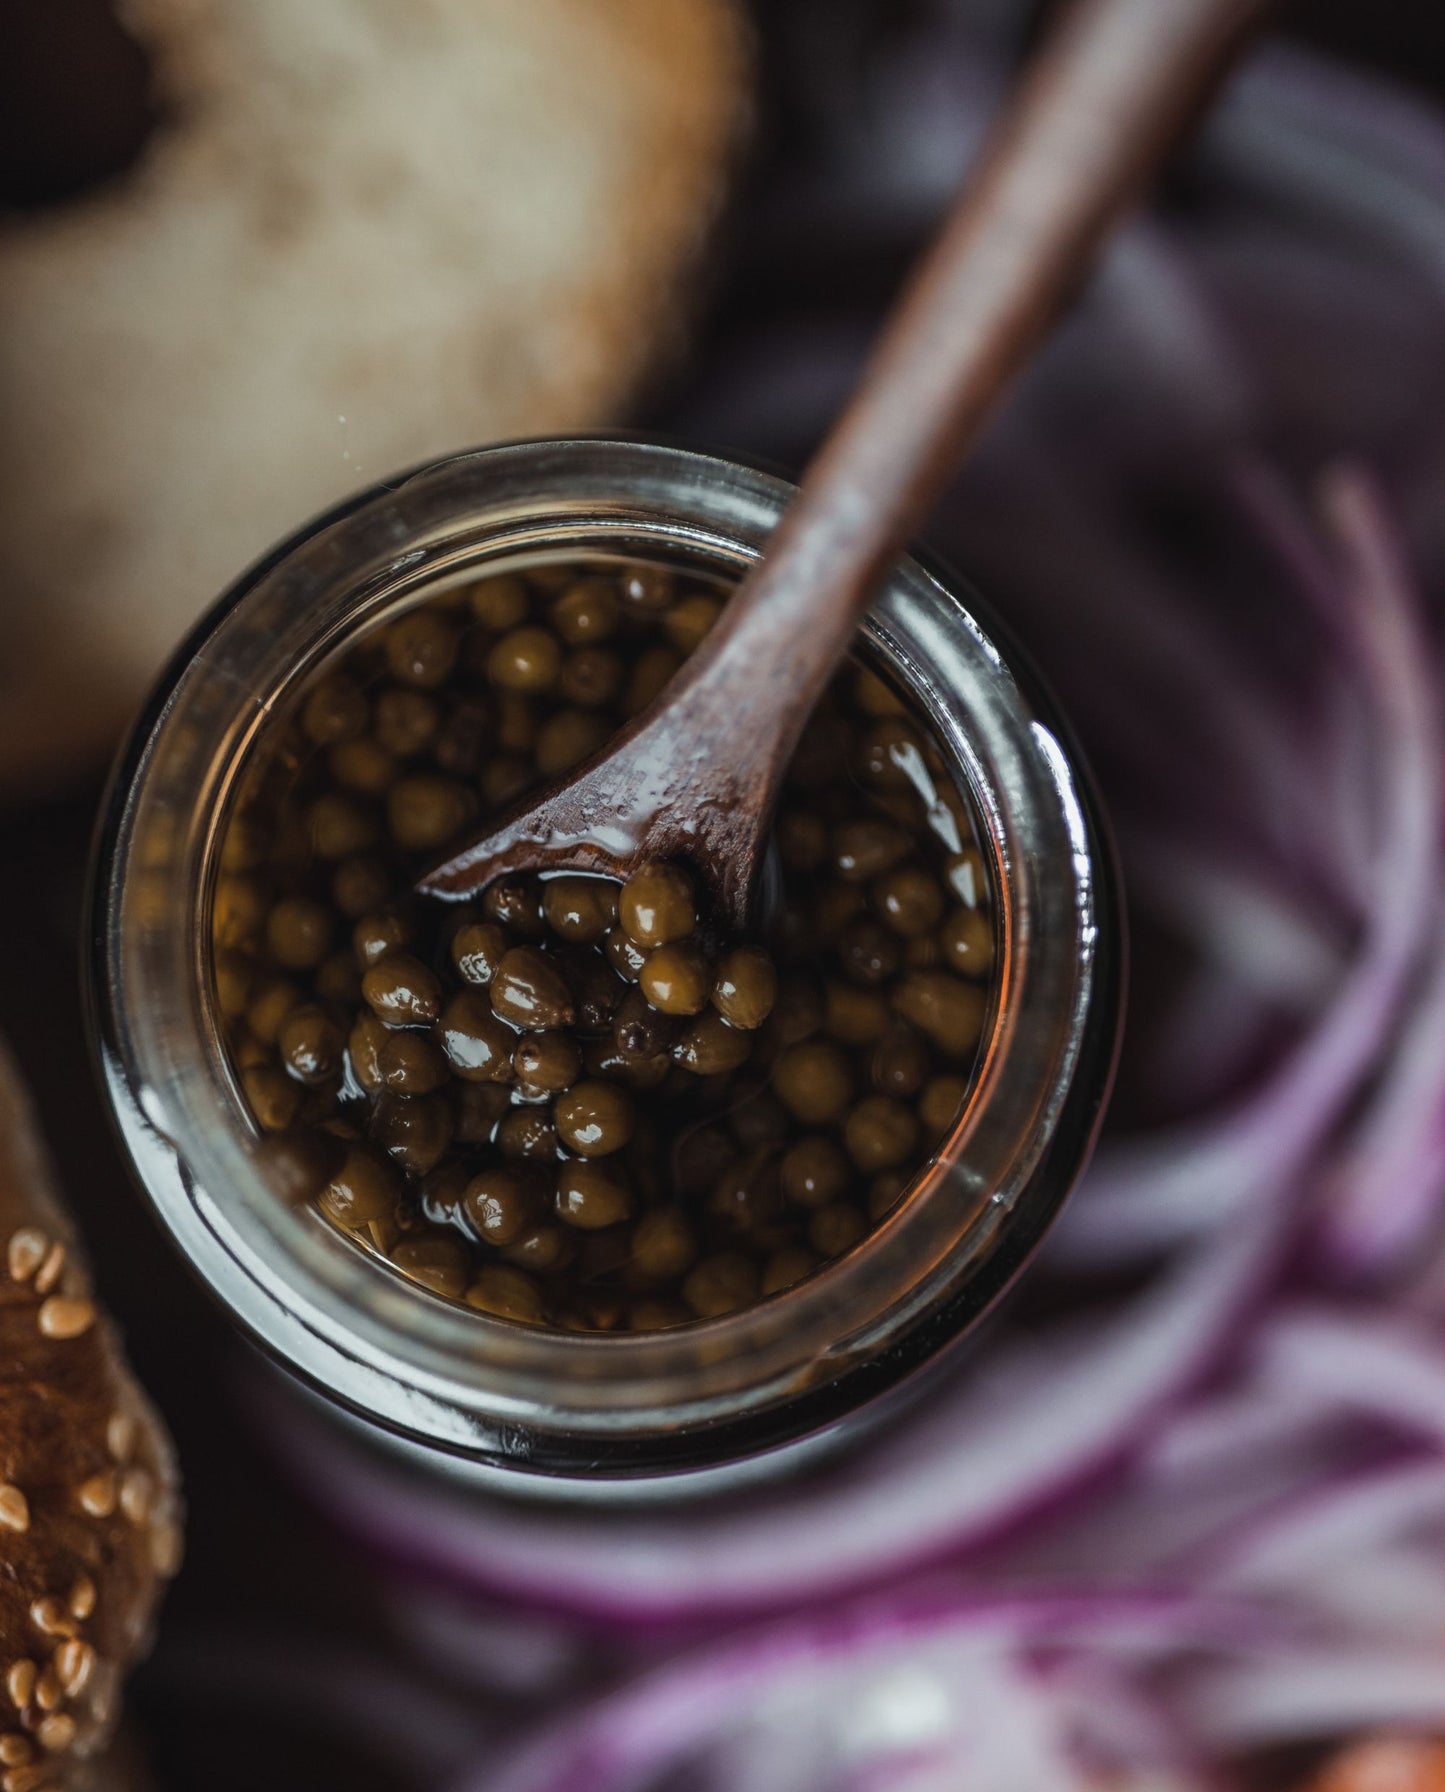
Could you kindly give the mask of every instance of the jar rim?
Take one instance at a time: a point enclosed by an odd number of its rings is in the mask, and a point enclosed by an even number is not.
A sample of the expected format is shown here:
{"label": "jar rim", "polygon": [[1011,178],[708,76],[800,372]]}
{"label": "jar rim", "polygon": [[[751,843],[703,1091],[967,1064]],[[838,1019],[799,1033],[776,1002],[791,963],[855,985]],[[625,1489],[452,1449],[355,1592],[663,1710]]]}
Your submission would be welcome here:
{"label": "jar rim", "polygon": [[262,1345],[330,1397],[385,1428],[465,1457],[548,1474],[654,1475],[752,1455],[824,1429],[901,1379],[988,1312],[1043,1235],[1087,1156],[1113,1069],[1122,949],[1113,861],[1086,775],[1056,710],[976,592],[910,557],[891,575],[863,627],[869,650],[911,691],[979,810],[1003,923],[994,1019],[959,1122],[897,1208],[850,1251],[790,1290],[735,1313],[658,1333],[589,1334],[520,1327],[438,1301],[281,1202],[260,1168],[223,1061],[209,991],[206,926],[220,834],[242,769],[278,704],[350,633],[445,579],[518,559],[587,551],[682,556],[737,578],[752,563],[794,491],[785,481],[740,462],[634,440],[586,437],[506,444],[446,458],[357,494],[283,542],[219,598],[172,659],[119,759],[104,810],[92,888],[90,988],[100,1069],[123,1143],[143,1189],[202,1279]]}

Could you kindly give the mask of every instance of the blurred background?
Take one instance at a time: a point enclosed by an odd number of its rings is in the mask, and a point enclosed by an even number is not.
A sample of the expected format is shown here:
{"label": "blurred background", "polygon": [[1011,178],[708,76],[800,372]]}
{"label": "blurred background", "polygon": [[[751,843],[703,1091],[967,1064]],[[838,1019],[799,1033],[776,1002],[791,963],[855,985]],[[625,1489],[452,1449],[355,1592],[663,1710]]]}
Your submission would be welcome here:
{"label": "blurred background", "polygon": [[[1439,625],[1445,558],[1445,12],[1427,0],[1300,0],[1242,71],[1148,216],[1130,229],[939,515],[930,539],[993,597],[1058,684],[1103,782],[1127,859],[1136,954],[1131,1025],[1109,1145],[1013,1317],[1021,1402],[1048,1432],[1054,1357],[1099,1343],[1097,1400],[1109,1402],[1104,1344],[1143,1336],[1166,1292],[1228,1234],[1267,1218],[1274,1252],[1218,1350],[1157,1348],[1162,1377],[1059,1512],[1018,1489],[1016,1525],[944,1534],[920,1582],[893,1574],[865,1526],[836,1589],[713,1621],[686,1615],[686,1545],[677,1548],[681,1620],[614,1630],[551,1588],[503,1607],[433,1561],[385,1567],[328,1491],[355,1468],[289,1406],[184,1274],[122,1171],[91,1080],[77,973],[88,843],[109,753],[166,655],[217,591],[276,538],[349,490],[433,454],[503,437],[622,425],[799,467],[845,394],[884,307],[965,170],[989,111],[1050,9],[999,0],[559,0],[129,0],[0,0],[0,1007],[138,1370],[175,1430],[191,1503],[189,1555],[129,1704],[133,1729],[164,1792],[252,1787],[923,1788],[1326,1786],[1335,1792],[1436,1792],[1444,1786],[1445,1464],[1445,939],[1440,931]],[[884,1728],[840,1744],[842,1715],[890,1674],[946,1692],[951,1718],[896,1697]],[[942,1632],[858,1616],[921,1585],[948,1589]],[[947,1630],[1005,1592],[1041,1615],[985,1644]],[[1104,1622],[1115,1602],[1167,1594],[1185,1615],[1140,1619],[1123,1642]],[[736,1666],[776,1651],[772,1702],[737,1691]],[[867,1467],[882,1529],[908,1450]],[[992,1722],[1036,1738],[1018,1757],[982,1744]],[[1088,1589],[1087,1624],[1066,1644],[1056,1614]],[[858,1646],[821,1670],[818,1634]]]}

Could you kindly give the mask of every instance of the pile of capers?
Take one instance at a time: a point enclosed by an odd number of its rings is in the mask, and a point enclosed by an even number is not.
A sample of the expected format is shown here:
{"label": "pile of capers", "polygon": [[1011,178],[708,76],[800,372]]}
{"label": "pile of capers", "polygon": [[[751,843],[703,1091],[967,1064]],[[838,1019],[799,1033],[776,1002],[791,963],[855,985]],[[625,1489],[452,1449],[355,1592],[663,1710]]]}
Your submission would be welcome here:
{"label": "pile of capers", "polygon": [[354,644],[309,684],[254,769],[225,835],[213,910],[216,996],[244,1103],[263,1132],[318,1147],[315,1204],[332,1223],[430,1291],[509,1320],[583,1330],[654,1329],[719,1316],[789,1287],[852,1246],[890,1210],[958,1116],[988,1011],[995,945],[987,878],[966,807],[926,731],[887,684],[861,665],[843,672],[813,717],[790,771],[776,832],[784,900],[766,943],[717,938],[684,866],[646,864],[624,883],[578,874],[505,877],[462,907],[416,897],[417,873],[490,813],[577,764],[655,697],[719,614],[723,591],[661,566],[578,563],[497,574],[429,598]]}

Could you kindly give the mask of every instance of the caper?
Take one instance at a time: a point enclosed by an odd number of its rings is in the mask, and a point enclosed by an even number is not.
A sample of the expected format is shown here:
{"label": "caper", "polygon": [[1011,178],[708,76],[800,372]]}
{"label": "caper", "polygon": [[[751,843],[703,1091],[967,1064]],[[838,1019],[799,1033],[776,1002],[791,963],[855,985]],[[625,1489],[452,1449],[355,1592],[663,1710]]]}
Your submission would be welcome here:
{"label": "caper", "polygon": [[576,1019],[571,990],[551,959],[535,947],[512,947],[502,958],[489,987],[490,1002],[497,1015],[517,1026],[533,1030],[550,1030],[570,1025]]}
{"label": "caper", "polygon": [[922,1088],[930,1067],[930,1056],[925,1042],[916,1031],[905,1023],[897,1023],[876,1043],[870,1062],[870,1079],[876,1091],[887,1096],[904,1097],[915,1095]]}
{"label": "caper", "polygon": [[860,1240],[865,1230],[865,1222],[861,1211],[850,1204],[840,1203],[820,1209],[811,1217],[808,1227],[809,1242],[825,1259],[841,1255]]}
{"label": "caper", "polygon": [[696,1259],[697,1246],[693,1232],[681,1210],[674,1205],[654,1210],[640,1219],[631,1236],[632,1263],[642,1276],[661,1281],[670,1281],[685,1273]]}
{"label": "caper", "polygon": [[452,1141],[454,1125],[453,1111],[444,1099],[436,1095],[399,1097],[385,1094],[371,1111],[370,1138],[412,1177],[423,1175],[439,1163]]}
{"label": "caper", "polygon": [[614,652],[604,648],[582,647],[567,656],[563,663],[558,684],[558,693],[566,702],[583,708],[594,709],[613,703],[622,687],[625,675],[624,661]]}
{"label": "caper", "polygon": [[702,594],[693,594],[674,604],[663,616],[663,627],[673,646],[686,657],[693,653],[715,624],[721,612],[721,606],[716,600]]}
{"label": "caper", "polygon": [[911,1108],[886,1096],[874,1095],[863,1099],[847,1117],[844,1127],[844,1138],[850,1157],[865,1175],[897,1167],[914,1149],[918,1132],[917,1118]]}
{"label": "caper", "polygon": [[853,1088],[853,1076],[849,1060],[838,1046],[827,1040],[808,1040],[787,1048],[779,1055],[772,1072],[774,1085],[781,1099],[800,1121],[807,1125],[823,1124],[840,1118],[849,1102]]}
{"label": "caper", "polygon": [[587,578],[571,586],[555,601],[549,613],[550,627],[570,646],[600,643],[610,637],[618,628],[620,609],[619,599],[610,581],[599,578]]}
{"label": "caper", "polygon": [[492,647],[487,660],[487,676],[498,686],[525,693],[542,693],[550,690],[556,683],[561,669],[562,655],[557,637],[546,629],[535,625],[527,625],[508,632]]}
{"label": "caper", "polygon": [[524,876],[509,876],[494,880],[483,893],[482,904],[486,916],[514,935],[530,942],[544,938],[546,929],[540,887],[536,879]]}
{"label": "caper", "polygon": [[691,880],[679,867],[668,864],[649,864],[633,872],[623,885],[619,896],[618,915],[622,927],[634,943],[649,950],[686,938],[697,924]]}
{"label": "caper", "polygon": [[512,1056],[517,1036],[494,1012],[486,996],[476,990],[463,989],[450,998],[441,1013],[436,1031],[439,1045],[454,1073],[468,1082],[509,1082],[513,1079]]}
{"label": "caper", "polygon": [[403,915],[392,912],[365,916],[356,923],[352,935],[353,947],[358,964],[365,970],[390,954],[401,950],[412,942],[415,931]]}
{"label": "caper", "polygon": [[626,1184],[610,1166],[606,1168],[583,1161],[568,1161],[559,1168],[555,1198],[557,1216],[568,1225],[585,1230],[599,1229],[619,1224],[631,1215],[632,1195]]}
{"label": "caper", "polygon": [[429,1094],[442,1087],[449,1080],[448,1061],[434,1040],[425,1034],[410,1032],[390,1032],[377,1053],[377,1069],[381,1086],[398,1093],[413,1095]]}
{"label": "caper", "polygon": [[951,1127],[963,1104],[968,1086],[964,1078],[952,1075],[943,1075],[932,1078],[924,1087],[918,1106],[919,1115],[924,1127],[931,1137],[939,1136]]}
{"label": "caper", "polygon": [[303,1005],[292,1010],[280,1028],[277,1042],[282,1060],[290,1074],[303,1084],[316,1085],[326,1083],[339,1072],[345,1042],[342,1028],[331,1013],[319,1005]]}
{"label": "caper", "polygon": [[403,952],[393,952],[370,966],[362,976],[363,997],[379,1019],[392,1026],[429,1024],[436,1019],[440,1011],[442,996],[441,984],[435,974],[414,955]]}
{"label": "caper", "polygon": [[434,608],[419,606],[401,617],[384,632],[382,642],[389,669],[394,677],[405,686],[435,690],[449,679],[456,663],[460,637],[456,625]]}
{"label": "caper", "polygon": [[512,1108],[500,1121],[496,1134],[496,1146],[505,1156],[516,1159],[551,1161],[557,1154],[557,1135],[547,1109],[542,1107]]}
{"label": "caper", "polygon": [[928,933],[939,925],[945,906],[944,892],[936,878],[921,866],[910,864],[897,867],[875,880],[871,890],[874,907],[886,925],[895,933],[909,940]]}
{"label": "caper", "polygon": [[525,1092],[542,1094],[563,1092],[576,1082],[582,1071],[582,1053],[577,1041],[566,1032],[537,1032],[523,1035],[517,1042],[512,1057],[513,1068]]}
{"label": "caper", "polygon": [[570,708],[559,711],[546,722],[539,731],[535,749],[535,759],[538,771],[547,778],[557,777],[590,757],[605,743],[611,732],[605,721],[586,709]]}
{"label": "caper", "polygon": [[689,1022],[673,1047],[673,1059],[685,1069],[700,1076],[719,1075],[736,1069],[746,1062],[752,1048],[752,1036],[740,1029],[734,1028],[715,1010],[705,1009]]}
{"label": "caper", "polygon": [[940,944],[946,961],[950,968],[967,977],[978,979],[986,978],[993,968],[995,949],[993,928],[986,914],[980,910],[961,905],[953,910],[944,922],[940,935]]}
{"label": "caper", "polygon": [[761,1291],[764,1296],[781,1292],[803,1280],[817,1265],[817,1258],[812,1252],[800,1246],[792,1246],[775,1253],[767,1259],[763,1269]]}
{"label": "caper", "polygon": [[462,1209],[468,1223],[481,1241],[500,1247],[514,1243],[535,1218],[537,1205],[534,1189],[525,1176],[512,1168],[496,1167],[482,1171],[467,1182],[462,1199]]}
{"label": "caper", "polygon": [[468,590],[468,600],[473,616],[482,627],[495,632],[508,631],[520,625],[528,614],[529,602],[526,583],[521,575],[502,573],[480,580]]}
{"label": "caper", "polygon": [[545,1311],[541,1294],[535,1283],[523,1272],[507,1265],[492,1264],[484,1268],[464,1293],[466,1304],[480,1311],[519,1323],[538,1326],[543,1322]]}
{"label": "caper", "polygon": [[893,822],[879,817],[863,816],[843,822],[833,831],[832,862],[837,874],[847,882],[867,883],[892,869],[908,854],[911,844],[908,834]]}
{"label": "caper", "polygon": [[393,839],[404,851],[421,851],[438,848],[465,826],[474,812],[474,800],[465,785],[454,779],[441,776],[424,775],[401,778],[392,786],[387,798],[387,821]]}
{"label": "caper", "polygon": [[331,911],[319,902],[303,897],[287,897],[277,902],[271,909],[266,922],[267,946],[274,960],[288,970],[313,969],[328,955],[333,937],[333,919]]}
{"label": "caper", "polygon": [[635,1124],[635,1110],[630,1097],[620,1087],[598,1080],[587,1080],[576,1084],[558,1097],[553,1106],[554,1120],[559,1137],[567,1147],[585,1157],[602,1157],[618,1151],[631,1140]]}
{"label": "caper", "polygon": [[353,1230],[390,1215],[394,1210],[401,1193],[401,1180],[395,1167],[367,1147],[357,1144],[348,1149],[341,1165],[329,1179],[318,1198],[323,1211],[340,1226]]}
{"label": "caper", "polygon": [[392,687],[382,691],[376,700],[375,739],[383,750],[397,758],[408,758],[420,753],[431,744],[440,726],[440,713],[434,700],[417,690]]}
{"label": "caper", "polygon": [[389,1253],[391,1261],[407,1276],[433,1292],[451,1298],[461,1297],[467,1283],[471,1265],[468,1250],[461,1239],[440,1232],[431,1232],[399,1241]]}
{"label": "caper", "polygon": [[328,746],[364,733],[369,719],[368,702],[355,685],[345,678],[328,678],[316,686],[307,697],[302,708],[302,726],[311,741],[320,746]]}
{"label": "caper", "polygon": [[962,1058],[975,1049],[981,1036],[986,1003],[985,992],[978,987],[942,971],[911,972],[894,992],[893,1001],[898,1012],[918,1027],[946,1052]]}
{"label": "caper", "polygon": [[707,1004],[714,982],[712,969],[701,950],[687,942],[677,942],[657,948],[650,954],[641,971],[639,980],[641,991],[652,1005],[666,1015],[695,1015]]}
{"label": "caper", "polygon": [[772,961],[766,953],[755,947],[742,947],[729,952],[718,964],[712,991],[712,1003],[728,1022],[736,1027],[751,1031],[761,1026],[773,1010],[778,994],[777,974]]}
{"label": "caper", "polygon": [[618,910],[618,886],[609,880],[581,875],[563,875],[547,881],[543,886],[542,901],[544,916],[551,930],[570,944],[592,944],[601,938],[615,922]]}
{"label": "caper", "polygon": [[373,846],[380,837],[380,826],[374,813],[354,798],[341,794],[324,794],[313,801],[308,810],[306,819],[311,850],[322,860],[336,861],[364,852]]}
{"label": "caper", "polygon": [[756,1264],[741,1252],[729,1251],[708,1256],[690,1272],[682,1284],[683,1299],[696,1316],[704,1319],[720,1317],[749,1305],[756,1299],[760,1288],[760,1276]]}
{"label": "caper", "polygon": [[802,1138],[786,1152],[781,1161],[779,1172],[782,1193],[791,1203],[813,1210],[829,1204],[842,1196],[852,1180],[852,1172],[847,1157],[833,1140],[823,1135],[812,1135]]}
{"label": "caper", "polygon": [[452,936],[450,951],[452,963],[458,974],[466,983],[481,987],[490,985],[509,945],[504,928],[493,922],[465,922]]}

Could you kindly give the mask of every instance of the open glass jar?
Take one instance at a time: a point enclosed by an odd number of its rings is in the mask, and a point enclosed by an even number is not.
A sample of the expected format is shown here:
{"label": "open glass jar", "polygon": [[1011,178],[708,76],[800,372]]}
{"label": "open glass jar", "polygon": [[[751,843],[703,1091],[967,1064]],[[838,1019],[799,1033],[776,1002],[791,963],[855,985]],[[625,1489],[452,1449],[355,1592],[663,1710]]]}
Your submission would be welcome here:
{"label": "open glass jar", "polygon": [[970,1091],[951,1132],[896,1206],[851,1249],[792,1287],[735,1312],[666,1330],[604,1334],[519,1325],[441,1301],[361,1252],[311,1212],[289,1209],[269,1182],[225,1052],[212,975],[209,916],[222,842],[246,775],[303,684],[357,634],[458,578],[573,559],[655,560],[734,583],[757,556],[791,496],[786,483],[744,465],[634,442],[580,440],[509,445],[449,459],[361,495],[281,546],[219,601],[176,655],[120,761],[102,829],[94,893],[92,979],[101,1070],[121,1135],[139,1180],[192,1267],[260,1344],[309,1386],[410,1453],[490,1483],[566,1493],[687,1490],[785,1469],[894,1409],[928,1363],[978,1325],[1037,1245],[1085,1161],[1109,1085],[1119,1024],[1122,944],[1111,860],[1086,781],[1056,713],[972,594],[909,559],[895,571],[863,626],[859,654],[909,696],[973,807],[993,893],[998,938],[995,994]]}

